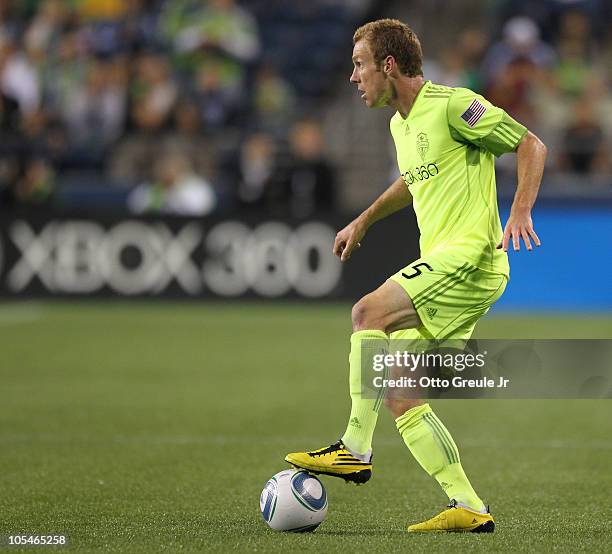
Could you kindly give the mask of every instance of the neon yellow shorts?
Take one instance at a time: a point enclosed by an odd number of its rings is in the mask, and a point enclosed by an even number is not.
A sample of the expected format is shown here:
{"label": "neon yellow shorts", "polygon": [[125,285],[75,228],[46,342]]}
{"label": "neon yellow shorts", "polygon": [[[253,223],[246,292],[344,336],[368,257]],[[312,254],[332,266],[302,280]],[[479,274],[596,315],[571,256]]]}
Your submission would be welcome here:
{"label": "neon yellow shorts", "polygon": [[469,339],[473,332],[477,322],[503,294],[508,279],[505,275],[482,270],[469,263],[445,253],[440,253],[419,258],[389,278],[399,284],[409,295],[422,322],[422,326],[416,329],[401,330],[391,334],[391,339]]}

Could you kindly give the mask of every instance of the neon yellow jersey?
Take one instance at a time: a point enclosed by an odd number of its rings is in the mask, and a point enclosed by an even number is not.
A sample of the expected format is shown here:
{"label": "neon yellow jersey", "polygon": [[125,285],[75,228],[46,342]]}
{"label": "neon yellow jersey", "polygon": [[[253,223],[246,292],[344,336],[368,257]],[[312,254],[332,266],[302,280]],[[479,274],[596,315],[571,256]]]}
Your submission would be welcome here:
{"label": "neon yellow jersey", "polygon": [[507,254],[495,248],[501,240],[503,233],[498,211],[494,165],[494,157],[515,150],[528,130],[481,96],[468,89],[442,86],[427,81],[420,91],[406,119],[398,112],[391,118],[390,127],[395,144],[400,172],[411,194],[420,232],[421,257],[444,251],[461,258],[484,270],[509,275]]}

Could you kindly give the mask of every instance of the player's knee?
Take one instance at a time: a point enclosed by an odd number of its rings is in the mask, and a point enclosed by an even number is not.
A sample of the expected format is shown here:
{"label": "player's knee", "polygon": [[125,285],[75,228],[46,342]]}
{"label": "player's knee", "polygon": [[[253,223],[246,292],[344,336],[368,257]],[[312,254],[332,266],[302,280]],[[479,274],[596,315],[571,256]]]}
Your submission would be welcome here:
{"label": "player's knee", "polygon": [[367,320],[368,315],[368,311],[367,303],[364,297],[353,306],[351,314],[353,330],[356,331],[366,329],[365,324]]}
{"label": "player's knee", "polygon": [[354,331],[377,329],[382,329],[380,317],[377,315],[378,311],[375,303],[369,296],[365,296],[354,305],[352,311],[352,323]]}

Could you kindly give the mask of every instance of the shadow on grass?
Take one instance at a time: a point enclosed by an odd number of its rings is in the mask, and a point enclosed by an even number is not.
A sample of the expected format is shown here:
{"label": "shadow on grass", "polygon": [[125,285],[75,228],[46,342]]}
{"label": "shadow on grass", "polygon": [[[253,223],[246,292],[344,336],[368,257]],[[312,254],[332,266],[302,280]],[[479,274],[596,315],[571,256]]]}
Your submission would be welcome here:
{"label": "shadow on grass", "polygon": [[404,535],[408,533],[403,530],[394,530],[375,528],[371,529],[351,530],[350,529],[342,530],[323,530],[325,529],[317,530],[314,534],[318,535],[333,536],[343,536],[347,537],[352,536],[365,536],[369,537],[376,536],[384,536],[386,537]]}

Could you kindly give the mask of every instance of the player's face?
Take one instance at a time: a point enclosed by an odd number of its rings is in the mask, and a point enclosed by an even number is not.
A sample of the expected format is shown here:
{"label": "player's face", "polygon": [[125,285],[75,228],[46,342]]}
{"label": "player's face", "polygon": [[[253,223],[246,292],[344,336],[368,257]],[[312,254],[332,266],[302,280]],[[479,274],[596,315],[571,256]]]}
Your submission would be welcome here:
{"label": "player's face", "polygon": [[391,96],[392,89],[389,81],[382,70],[376,66],[373,55],[366,41],[362,39],[357,42],[354,46],[352,59],[354,67],[350,79],[351,82],[356,84],[362,98],[368,107],[378,107],[386,105]]}

